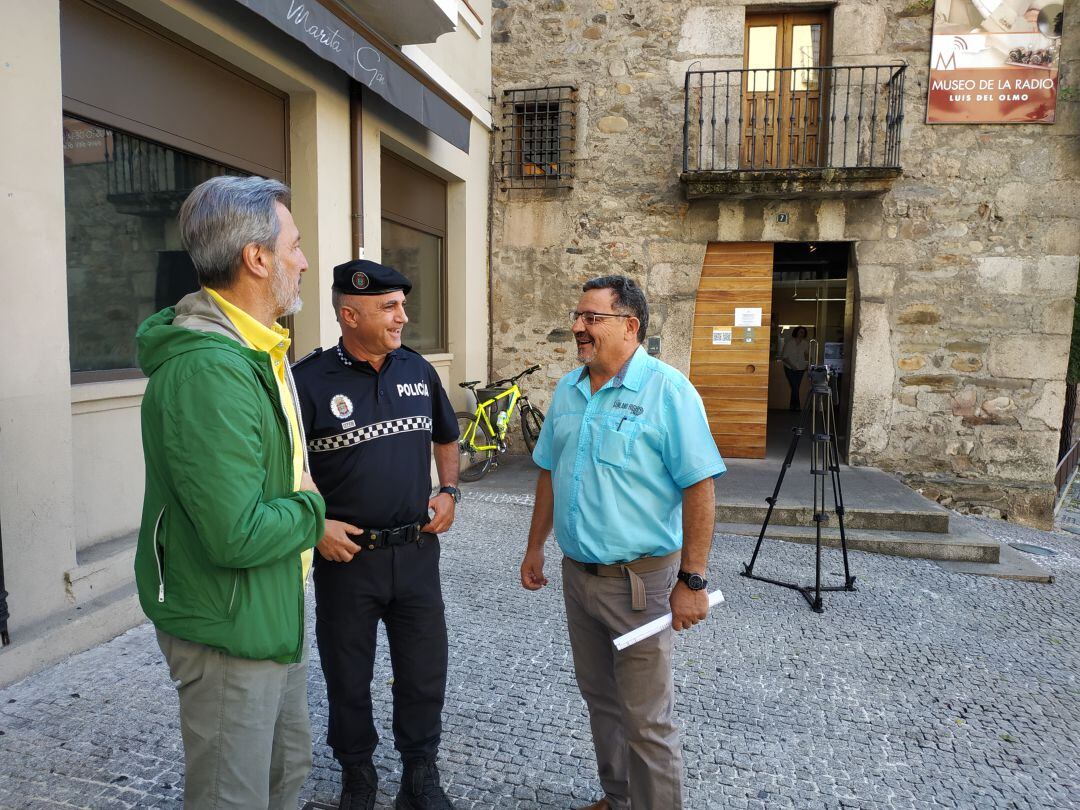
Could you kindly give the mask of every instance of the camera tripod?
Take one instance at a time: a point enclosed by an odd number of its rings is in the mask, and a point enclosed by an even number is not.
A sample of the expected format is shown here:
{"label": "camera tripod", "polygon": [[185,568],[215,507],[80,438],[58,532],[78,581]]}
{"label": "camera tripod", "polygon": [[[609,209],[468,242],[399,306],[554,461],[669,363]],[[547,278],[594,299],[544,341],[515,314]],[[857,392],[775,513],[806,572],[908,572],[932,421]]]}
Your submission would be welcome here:
{"label": "camera tripod", "polygon": [[[837,446],[835,409],[829,367],[824,365],[810,365],[809,370],[811,385],[810,397],[801,414],[801,423],[792,428],[793,435],[773,492],[766,500],[769,505],[751,560],[740,574],[745,577],[795,590],[802,594],[814,612],[823,613],[822,591],[855,591],[855,576],[850,575],[844,521],[845,511],[839,473],[839,454]],[[815,581],[813,586],[780,581],[755,575],[753,571],[759,553],[786,474],[791,465],[801,437],[809,429],[811,438],[811,471],[814,493],[813,514],[816,530]],[[825,510],[826,476],[831,478],[834,509],[837,516],[844,567],[844,585],[822,586],[821,577],[822,525],[829,519]]]}

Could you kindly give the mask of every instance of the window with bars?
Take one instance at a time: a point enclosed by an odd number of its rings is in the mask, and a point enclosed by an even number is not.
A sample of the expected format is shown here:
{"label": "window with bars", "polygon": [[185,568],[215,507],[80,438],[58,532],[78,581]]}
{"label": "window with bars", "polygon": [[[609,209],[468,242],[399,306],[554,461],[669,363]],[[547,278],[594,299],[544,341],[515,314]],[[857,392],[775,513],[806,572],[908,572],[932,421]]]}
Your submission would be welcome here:
{"label": "window with bars", "polygon": [[503,186],[509,188],[550,187],[571,187],[574,167],[575,114],[576,88],[569,86],[508,90],[504,91],[502,104],[503,132],[501,151],[501,174]]}

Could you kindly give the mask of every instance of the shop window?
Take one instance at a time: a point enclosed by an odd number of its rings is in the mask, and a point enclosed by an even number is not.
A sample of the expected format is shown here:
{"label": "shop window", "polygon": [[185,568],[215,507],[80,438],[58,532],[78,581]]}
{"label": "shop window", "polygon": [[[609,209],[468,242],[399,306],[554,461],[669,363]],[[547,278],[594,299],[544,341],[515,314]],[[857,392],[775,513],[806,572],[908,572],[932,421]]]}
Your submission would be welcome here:
{"label": "shop window", "polygon": [[382,261],[405,275],[414,284],[407,301],[407,313],[410,321],[405,332],[405,341],[411,348],[423,353],[445,351],[442,290],[442,275],[443,237],[384,218],[382,222]]}
{"label": "shop window", "polygon": [[504,186],[512,188],[543,187],[570,187],[574,172],[575,105],[576,89],[569,86],[508,90],[504,92],[502,105],[503,129],[501,152],[501,173]]}
{"label": "shop window", "polygon": [[446,302],[446,253],[447,187],[444,181],[385,149],[382,153],[381,190],[382,211],[381,230],[381,262],[402,272],[413,285],[406,304],[409,322],[405,329],[404,342],[418,352],[429,354],[447,351]]}
{"label": "shop window", "polygon": [[68,116],[64,117],[64,160],[69,333],[72,382],[139,376],[134,337],[138,325],[157,310],[171,305],[198,287],[193,266],[180,243],[177,220],[180,205],[194,187],[211,176],[248,174],[94,122]]}

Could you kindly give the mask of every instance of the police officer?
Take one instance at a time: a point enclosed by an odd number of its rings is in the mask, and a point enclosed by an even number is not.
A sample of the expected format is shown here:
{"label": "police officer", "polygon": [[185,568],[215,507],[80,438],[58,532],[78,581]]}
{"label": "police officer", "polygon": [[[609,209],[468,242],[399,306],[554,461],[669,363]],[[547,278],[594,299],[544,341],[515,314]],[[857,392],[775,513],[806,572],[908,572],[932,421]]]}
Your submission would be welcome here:
{"label": "police officer", "polygon": [[[339,521],[318,545],[315,566],[316,634],[329,700],[328,742],[342,767],[341,808],[373,808],[378,780],[371,760],[379,738],[373,723],[370,689],[379,619],[386,627],[393,672],[393,733],[404,767],[396,810],[453,808],[440,785],[436,764],[447,671],[447,638],[440,581],[438,534],[451,526],[457,501],[458,431],[453,409],[432,365],[400,342],[410,281],[396,270],[371,261],[355,260],[335,267],[331,296],[342,335],[336,347],[307,356],[294,369],[308,445],[312,475],[326,501],[328,516]],[[431,498],[430,461],[432,446],[441,489]]]}

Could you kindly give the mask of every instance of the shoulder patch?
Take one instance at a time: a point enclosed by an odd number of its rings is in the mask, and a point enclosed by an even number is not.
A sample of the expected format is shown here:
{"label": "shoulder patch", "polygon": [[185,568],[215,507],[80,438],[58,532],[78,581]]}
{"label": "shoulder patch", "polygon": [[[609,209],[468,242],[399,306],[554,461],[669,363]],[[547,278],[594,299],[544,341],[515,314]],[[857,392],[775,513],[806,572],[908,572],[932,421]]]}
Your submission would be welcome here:
{"label": "shoulder patch", "polygon": [[320,347],[315,349],[300,359],[293,363],[292,368],[295,369],[299,367],[314,358],[320,355],[324,350]]}

